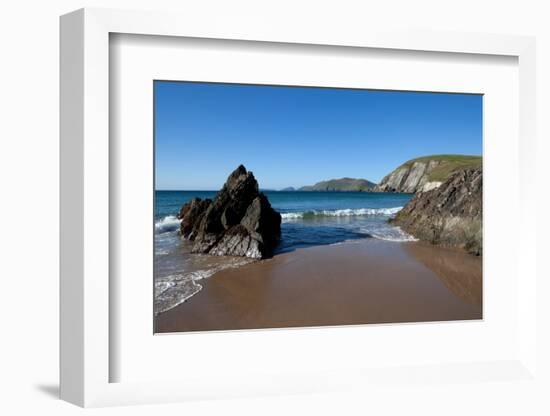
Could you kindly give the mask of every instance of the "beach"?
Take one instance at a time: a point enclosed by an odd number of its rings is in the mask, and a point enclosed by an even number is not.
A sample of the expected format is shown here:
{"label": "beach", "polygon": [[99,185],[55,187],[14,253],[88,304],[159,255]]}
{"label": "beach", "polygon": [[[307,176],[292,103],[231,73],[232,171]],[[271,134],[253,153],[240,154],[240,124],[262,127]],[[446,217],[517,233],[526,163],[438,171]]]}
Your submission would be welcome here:
{"label": "beach", "polygon": [[[274,192],[266,191],[267,196],[282,218],[280,241],[275,248],[275,256],[290,252],[295,252],[303,248],[332,245],[344,242],[372,238],[394,242],[410,241],[415,239],[387,221],[411,199],[411,194],[376,193],[372,192]],[[181,237],[180,224],[177,214],[182,205],[195,197],[213,199],[217,193],[212,191],[156,191],[155,244],[155,312],[160,313],[170,309],[198,294],[207,281],[215,274],[225,269],[239,268],[251,261],[245,257],[215,256],[191,254],[193,242]]]}
{"label": "beach", "polygon": [[363,238],[335,244],[299,248],[278,254],[272,258],[218,271],[208,278],[200,280],[202,290],[178,305],[155,316],[155,333],[198,331],[327,326],[482,319],[482,259],[457,250],[433,246],[422,242],[403,241],[397,242],[374,238]]}

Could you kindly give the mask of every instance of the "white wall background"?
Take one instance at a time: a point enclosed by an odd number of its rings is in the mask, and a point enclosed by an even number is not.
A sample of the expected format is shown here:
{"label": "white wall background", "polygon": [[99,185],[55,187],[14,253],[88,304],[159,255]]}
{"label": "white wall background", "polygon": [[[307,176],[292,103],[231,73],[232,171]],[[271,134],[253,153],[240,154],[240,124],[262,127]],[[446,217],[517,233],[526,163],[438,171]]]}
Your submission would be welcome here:
{"label": "white wall background", "polygon": [[[14,0],[3,2],[0,11],[0,116],[0,176],[2,195],[0,202],[0,297],[2,340],[0,344],[0,412],[7,415],[26,414],[74,414],[83,410],[57,400],[58,352],[58,49],[58,16],[81,7],[103,7],[174,10],[204,15],[221,14],[230,19],[237,14],[268,16],[282,24],[302,24],[306,32],[309,25],[333,27],[338,25],[362,27],[374,23],[387,22],[388,26],[415,27],[448,30],[536,35],[538,40],[538,93],[539,167],[548,161],[550,130],[550,32],[548,2],[543,0],[464,0],[324,1],[272,0],[268,1],[106,0],[71,1],[67,0]],[[388,387],[387,394],[371,397],[367,392],[225,401],[93,410],[100,415],[147,414],[155,411],[170,414],[303,414],[416,414],[472,415],[477,414],[550,414],[548,401],[542,399],[544,391],[533,389],[528,383],[520,387],[499,383],[486,388],[464,385],[420,387],[396,393]],[[549,335],[541,330],[540,334],[544,341],[540,360],[548,375]],[[539,231],[539,244],[550,231],[547,218],[542,218]],[[541,302],[546,302],[550,284],[545,281],[538,289]],[[548,214],[548,196],[532,209]],[[539,328],[550,328],[548,316],[539,323]],[[550,278],[550,269],[540,260],[545,273]],[[542,193],[547,180],[538,182]],[[539,175],[549,176],[541,168]]]}

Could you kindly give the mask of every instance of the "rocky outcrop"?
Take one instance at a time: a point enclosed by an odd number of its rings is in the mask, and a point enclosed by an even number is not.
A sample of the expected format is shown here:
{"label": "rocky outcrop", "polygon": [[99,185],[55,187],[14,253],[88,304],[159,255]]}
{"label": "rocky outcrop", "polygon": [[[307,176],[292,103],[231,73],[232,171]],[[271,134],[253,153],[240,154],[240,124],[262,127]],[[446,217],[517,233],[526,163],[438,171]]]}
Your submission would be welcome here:
{"label": "rocky outcrop", "polygon": [[181,207],[179,215],[181,222],[180,231],[183,237],[193,241],[192,252],[223,256],[244,256],[252,258],[263,258],[271,255],[280,238],[280,231],[281,217],[271,206],[266,196],[259,191],[258,183],[251,172],[241,165],[233,172],[229,176],[225,184],[213,200],[195,198]]}
{"label": "rocky outcrop", "polygon": [[462,248],[471,253],[477,255],[482,255],[482,167],[459,170],[452,174],[440,187],[426,192],[418,193],[396,216],[391,222],[417,238],[440,245]]}
{"label": "rocky outcrop", "polygon": [[406,162],[382,179],[379,185],[376,186],[375,191],[382,192],[390,192],[413,193],[430,191],[439,187],[455,172],[462,169],[477,167],[481,165],[481,156],[453,155],[434,155],[411,160]]}
{"label": "rocky outcrop", "polygon": [[199,198],[193,198],[191,201],[183,205],[177,217],[181,220],[180,227],[180,232],[183,237],[193,240],[195,236],[194,232],[198,231],[197,225],[200,223],[212,201],[213,200],[207,199],[202,200]]}
{"label": "rocky outcrop", "polygon": [[360,192],[371,191],[376,185],[376,184],[365,179],[345,178],[335,179],[324,181],[319,182],[314,185],[301,187],[298,191],[323,191]]}

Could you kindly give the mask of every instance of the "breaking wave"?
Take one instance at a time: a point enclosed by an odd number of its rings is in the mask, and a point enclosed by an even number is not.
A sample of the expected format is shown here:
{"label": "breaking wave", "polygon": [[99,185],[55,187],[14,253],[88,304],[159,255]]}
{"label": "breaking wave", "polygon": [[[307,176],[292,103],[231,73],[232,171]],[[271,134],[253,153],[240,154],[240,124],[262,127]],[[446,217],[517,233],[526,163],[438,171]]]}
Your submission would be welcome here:
{"label": "breaking wave", "polygon": [[395,214],[400,211],[403,207],[395,207],[391,208],[371,208],[349,209],[327,210],[312,210],[300,212],[296,212],[282,213],[281,215],[283,220],[304,219],[319,217],[340,217],[363,216],[390,216]]}
{"label": "breaking wave", "polygon": [[155,223],[155,232],[160,233],[172,232],[178,230],[181,221],[177,217],[173,215],[168,215]]}
{"label": "breaking wave", "polygon": [[362,230],[367,233],[372,237],[381,240],[389,241],[394,242],[399,242],[418,241],[415,237],[405,232],[398,227],[387,227],[386,229],[370,230]]}

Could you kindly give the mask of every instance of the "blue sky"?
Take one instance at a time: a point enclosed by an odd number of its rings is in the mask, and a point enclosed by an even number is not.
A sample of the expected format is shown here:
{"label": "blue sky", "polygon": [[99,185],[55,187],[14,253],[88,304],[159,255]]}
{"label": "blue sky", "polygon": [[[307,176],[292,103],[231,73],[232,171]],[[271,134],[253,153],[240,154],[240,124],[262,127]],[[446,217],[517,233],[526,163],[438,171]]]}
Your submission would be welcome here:
{"label": "blue sky", "polygon": [[284,187],[310,185],[322,180],[345,177],[363,178],[376,182],[400,164],[412,158],[433,154],[457,154],[482,155],[482,96],[475,95],[360,90],[155,81],[155,136],[156,190],[218,190],[232,170],[241,164],[253,171],[263,189],[279,189]]}

